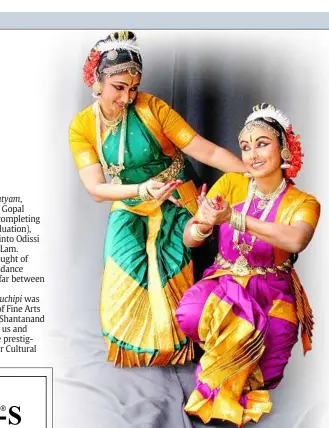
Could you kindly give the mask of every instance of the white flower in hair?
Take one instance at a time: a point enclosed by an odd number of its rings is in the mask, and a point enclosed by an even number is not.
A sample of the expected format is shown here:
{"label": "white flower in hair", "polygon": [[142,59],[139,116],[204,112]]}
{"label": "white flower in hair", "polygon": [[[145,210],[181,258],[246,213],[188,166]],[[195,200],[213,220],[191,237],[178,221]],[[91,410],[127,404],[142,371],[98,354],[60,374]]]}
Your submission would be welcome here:
{"label": "white flower in hair", "polygon": [[97,50],[103,53],[107,51],[120,49],[124,50],[128,50],[132,51],[136,53],[140,53],[140,50],[138,46],[136,46],[135,42],[131,41],[124,41],[120,42],[120,41],[113,42],[108,40],[109,41],[106,41],[100,42],[98,46],[97,45]]}
{"label": "white flower in hair", "polygon": [[270,104],[263,103],[258,105],[253,108],[254,111],[247,118],[245,122],[245,124],[258,119],[261,118],[270,118],[274,119],[286,130],[291,124],[291,123],[289,119],[282,111],[275,108],[276,107]]}
{"label": "white flower in hair", "polygon": [[[110,35],[107,39],[100,41],[97,45],[97,50],[102,53],[112,50],[116,50],[119,49],[132,51],[136,53],[141,53],[135,36],[130,38],[127,31],[117,31],[119,32],[114,32],[110,34]],[[116,37],[113,35],[116,34]]]}

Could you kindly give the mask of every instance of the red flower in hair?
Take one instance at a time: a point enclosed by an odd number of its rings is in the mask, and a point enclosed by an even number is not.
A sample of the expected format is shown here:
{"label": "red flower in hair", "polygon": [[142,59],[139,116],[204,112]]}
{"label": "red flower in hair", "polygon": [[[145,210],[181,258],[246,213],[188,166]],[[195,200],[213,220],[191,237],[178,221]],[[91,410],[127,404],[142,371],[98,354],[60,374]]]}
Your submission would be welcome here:
{"label": "red flower in hair", "polygon": [[296,177],[301,168],[302,164],[303,164],[302,159],[303,155],[301,147],[300,136],[292,134],[292,126],[290,125],[286,131],[286,135],[287,145],[289,150],[291,154],[290,168],[285,169],[285,174],[288,179]]}
{"label": "red flower in hair", "polygon": [[83,79],[85,84],[89,87],[91,87],[95,81],[95,72],[100,60],[101,54],[100,52],[96,50],[92,50],[89,55],[83,67]]}

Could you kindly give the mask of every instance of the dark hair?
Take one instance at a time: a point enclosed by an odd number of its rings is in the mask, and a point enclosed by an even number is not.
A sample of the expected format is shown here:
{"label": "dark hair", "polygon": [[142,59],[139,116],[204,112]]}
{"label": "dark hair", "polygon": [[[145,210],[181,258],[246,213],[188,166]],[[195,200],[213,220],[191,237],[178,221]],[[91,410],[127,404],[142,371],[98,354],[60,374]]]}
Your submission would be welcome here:
{"label": "dark hair", "polygon": [[[113,67],[114,66],[122,64],[127,64],[133,62],[137,65],[138,71],[142,69],[142,58],[139,52],[135,52],[132,48],[132,50],[119,47],[115,49],[115,53],[114,58],[108,57],[109,51],[103,52],[100,59],[96,72],[98,79],[100,79],[104,69]],[[126,31],[122,32],[116,32],[112,33],[105,39],[99,40],[95,46],[95,50],[102,43],[110,41],[114,42],[116,41],[120,42],[122,39],[122,34],[124,34],[124,41],[131,42],[136,41],[136,35],[131,31]],[[118,68],[118,73],[125,71],[126,70]],[[129,68],[134,68],[130,66]]]}

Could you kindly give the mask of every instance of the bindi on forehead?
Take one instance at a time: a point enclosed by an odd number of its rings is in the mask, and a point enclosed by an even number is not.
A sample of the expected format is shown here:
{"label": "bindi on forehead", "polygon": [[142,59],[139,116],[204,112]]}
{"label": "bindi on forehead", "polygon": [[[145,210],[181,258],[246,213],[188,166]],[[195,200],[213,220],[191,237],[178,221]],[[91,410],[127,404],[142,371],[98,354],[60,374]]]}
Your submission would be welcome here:
{"label": "bindi on forehead", "polygon": [[255,128],[250,131],[251,132],[244,131],[244,132],[240,134],[239,139],[240,142],[243,141],[249,144],[249,143],[256,142],[261,139],[265,139],[273,141],[273,140],[277,137],[270,132],[268,134],[266,131],[259,129]]}
{"label": "bindi on forehead", "polygon": [[243,128],[240,133],[240,137],[244,132],[258,132],[256,131],[262,132],[264,131],[269,133],[277,137],[280,137],[280,133],[273,127],[267,123],[266,123],[262,121],[256,120],[246,124]]}
{"label": "bindi on forehead", "polygon": [[119,80],[114,80],[111,82],[118,84],[122,84],[126,86],[132,86],[133,84],[133,80],[129,81],[123,80],[117,79]]}

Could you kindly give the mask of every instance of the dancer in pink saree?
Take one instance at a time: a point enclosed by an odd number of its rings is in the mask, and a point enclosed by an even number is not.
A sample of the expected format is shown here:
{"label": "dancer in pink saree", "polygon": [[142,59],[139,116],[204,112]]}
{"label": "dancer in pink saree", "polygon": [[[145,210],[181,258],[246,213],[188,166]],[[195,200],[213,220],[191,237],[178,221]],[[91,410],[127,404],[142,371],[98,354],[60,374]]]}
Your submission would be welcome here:
{"label": "dancer in pink saree", "polygon": [[299,138],[293,132],[289,119],[272,105],[262,104],[254,108],[239,136],[239,144],[242,151],[242,158],[251,177],[233,173],[226,174],[218,180],[205,197],[201,198],[197,215],[187,223],[184,234],[184,243],[190,247],[199,246],[212,232],[214,226],[219,225],[218,254],[213,265],[205,271],[203,278],[186,292],[179,304],[177,312],[177,320],[182,331],[193,340],[198,342],[205,351],[196,370],[196,386],[184,409],[190,414],[198,416],[206,423],[215,418],[231,421],[241,427],[249,421],[258,422],[262,414],[270,412],[272,405],[268,390],[277,387],[283,376],[283,372],[297,338],[299,324],[305,353],[311,349],[313,315],[306,296],[293,267],[297,254],[306,248],[312,237],[320,215],[320,205],[314,197],[297,189],[291,179],[300,171],[302,154]]}

